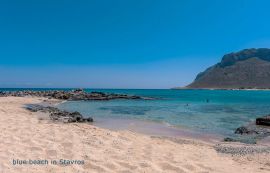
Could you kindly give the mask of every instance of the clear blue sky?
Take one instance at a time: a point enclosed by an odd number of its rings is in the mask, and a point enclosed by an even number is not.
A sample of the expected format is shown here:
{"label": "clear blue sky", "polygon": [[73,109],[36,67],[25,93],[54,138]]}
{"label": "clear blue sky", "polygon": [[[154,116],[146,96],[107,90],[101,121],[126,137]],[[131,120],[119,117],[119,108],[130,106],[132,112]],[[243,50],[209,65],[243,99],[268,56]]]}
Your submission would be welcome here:
{"label": "clear blue sky", "polygon": [[31,0],[0,0],[0,87],[79,87],[102,88],[167,88],[186,85],[194,79],[197,73],[218,62],[223,54],[251,47],[270,47],[270,1],[265,0],[162,0],[89,0],[85,1],[53,0]]}

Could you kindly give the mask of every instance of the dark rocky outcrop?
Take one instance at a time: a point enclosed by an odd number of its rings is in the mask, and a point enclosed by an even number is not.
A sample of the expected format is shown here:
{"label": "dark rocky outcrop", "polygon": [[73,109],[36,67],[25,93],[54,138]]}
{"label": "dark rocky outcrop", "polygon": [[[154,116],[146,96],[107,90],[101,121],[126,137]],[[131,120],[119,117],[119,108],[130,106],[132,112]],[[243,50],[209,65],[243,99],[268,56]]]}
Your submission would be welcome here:
{"label": "dark rocky outcrop", "polygon": [[243,127],[240,127],[235,130],[235,134],[242,134],[240,135],[245,134],[250,134],[255,132],[251,130],[250,131],[247,127],[241,126]]}
{"label": "dark rocky outcrop", "polygon": [[236,129],[234,133],[236,134],[233,136],[228,137],[224,138],[224,141],[227,142],[238,142],[251,143],[255,143],[259,140],[264,138],[270,136],[270,115],[266,115],[268,116],[265,116],[257,118],[255,122],[251,122],[248,124],[244,126],[242,126]]}
{"label": "dark rocky outcrop", "polygon": [[255,143],[259,140],[264,138],[270,136],[270,127],[268,126],[257,125],[257,120],[256,122],[252,122],[244,126],[242,126],[236,129],[234,133],[237,135],[235,136],[233,136],[224,138],[224,141],[229,142],[238,142],[251,143]]}
{"label": "dark rocky outcrop", "polygon": [[224,137],[224,142],[237,142],[237,140],[233,138],[227,137],[225,139]]}
{"label": "dark rocky outcrop", "polygon": [[240,141],[244,139],[247,141],[254,141],[252,142],[256,143],[256,141],[260,140],[266,137],[270,136],[270,128],[266,126],[264,126],[256,125],[255,123],[251,123],[245,126],[240,127],[235,130],[235,134],[238,134],[242,136],[237,138],[241,140]]}
{"label": "dark rocky outcrop", "polygon": [[21,97],[30,96],[43,97],[51,99],[52,98],[62,100],[70,100],[74,101],[79,100],[103,100],[122,99],[152,99],[150,98],[146,98],[138,96],[122,94],[107,93],[99,92],[89,92],[91,93],[86,92],[82,89],[78,89],[70,91],[62,90],[40,91],[27,90],[19,91],[4,91],[0,92],[0,97],[11,96]]}
{"label": "dark rocky outcrop", "polygon": [[190,88],[223,89],[270,89],[270,49],[264,48],[260,48],[258,49],[246,49],[239,52],[233,53],[228,54],[223,56],[221,62],[207,69],[203,72],[198,74],[194,82],[187,86],[186,88]]}
{"label": "dark rocky outcrop", "polygon": [[251,123],[245,126],[240,127],[235,130],[235,134],[248,135],[257,135],[266,136],[270,135],[270,128],[263,126],[259,126],[253,123]]}
{"label": "dark rocky outcrop", "polygon": [[256,125],[259,125],[270,126],[270,115],[268,115],[266,116],[257,118],[256,121]]}
{"label": "dark rocky outcrop", "polygon": [[49,113],[49,115],[50,119],[54,121],[67,123],[78,122],[93,122],[93,118],[90,117],[86,118],[82,116],[79,112],[70,112],[58,109],[59,108],[49,106],[45,106],[33,104],[26,106],[26,109],[32,112],[40,112]]}

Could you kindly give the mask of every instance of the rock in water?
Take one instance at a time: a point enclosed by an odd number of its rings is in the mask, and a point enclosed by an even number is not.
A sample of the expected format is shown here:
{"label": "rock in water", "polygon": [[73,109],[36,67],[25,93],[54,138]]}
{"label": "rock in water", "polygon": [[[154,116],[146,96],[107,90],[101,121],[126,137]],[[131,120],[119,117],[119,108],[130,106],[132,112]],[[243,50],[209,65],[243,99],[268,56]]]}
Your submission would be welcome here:
{"label": "rock in water", "polygon": [[240,127],[235,130],[235,134],[242,134],[240,135],[245,134],[250,134],[254,132],[250,131],[247,127],[242,127],[244,126]]}
{"label": "rock in water", "polygon": [[270,115],[266,115],[268,116],[261,117],[256,119],[256,125],[259,125],[270,126]]}
{"label": "rock in water", "polygon": [[[240,142],[249,143],[256,143],[256,141],[264,138],[270,136],[270,128],[266,126],[256,125],[255,122],[252,122],[248,124],[248,125],[240,127],[235,130],[235,134],[239,134],[239,136],[235,136],[233,139]],[[226,141],[230,141],[230,139],[226,139]]]}
{"label": "rock in water", "polygon": [[234,139],[229,137],[224,138],[224,141],[227,142],[236,142],[238,141]]}

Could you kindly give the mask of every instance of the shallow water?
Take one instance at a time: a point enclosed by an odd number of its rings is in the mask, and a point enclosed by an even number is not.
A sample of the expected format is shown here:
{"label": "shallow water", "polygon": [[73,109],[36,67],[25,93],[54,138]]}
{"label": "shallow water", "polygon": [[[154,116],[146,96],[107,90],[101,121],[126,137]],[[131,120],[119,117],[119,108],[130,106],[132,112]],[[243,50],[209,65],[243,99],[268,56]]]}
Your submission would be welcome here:
{"label": "shallow water", "polygon": [[114,126],[114,128],[127,128],[123,121],[116,122],[112,125],[112,119],[119,120],[138,120],[149,121],[162,123],[168,126],[181,127],[185,129],[202,133],[222,135],[223,136],[233,136],[234,130],[238,127],[255,120],[255,118],[270,113],[270,91],[244,91],[222,90],[91,90],[86,91],[99,91],[113,93],[121,93],[158,98],[155,100],[122,100],[100,101],[70,101],[59,105],[60,108],[72,111],[78,111],[85,115],[92,116],[99,126],[111,128],[109,126]]}

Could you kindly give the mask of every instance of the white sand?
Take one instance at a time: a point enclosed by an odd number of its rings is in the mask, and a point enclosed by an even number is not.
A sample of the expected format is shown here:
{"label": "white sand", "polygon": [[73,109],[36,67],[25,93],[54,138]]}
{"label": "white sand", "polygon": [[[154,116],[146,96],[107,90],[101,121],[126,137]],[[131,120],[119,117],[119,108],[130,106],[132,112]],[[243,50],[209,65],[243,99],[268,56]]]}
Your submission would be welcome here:
{"label": "white sand", "polygon": [[[270,154],[264,154],[248,155],[243,157],[237,156],[233,156],[217,153],[213,148],[213,144],[193,140],[193,141],[183,139],[178,143],[162,138],[152,138],[148,136],[127,131],[116,132],[103,129],[87,124],[59,124],[40,119],[35,113],[31,113],[23,108],[23,104],[38,103],[43,99],[33,98],[29,98],[1,97],[0,103],[0,173],[4,173],[25,172],[29,173],[34,172],[85,172],[126,172],[148,172],[153,173],[166,172],[226,172],[230,173],[235,172],[239,173],[246,172],[254,173],[257,172],[270,172]],[[84,160],[84,165],[53,165],[49,163],[48,165],[13,165],[13,159],[30,160],[41,159],[54,160],[64,159],[75,160]]]}

